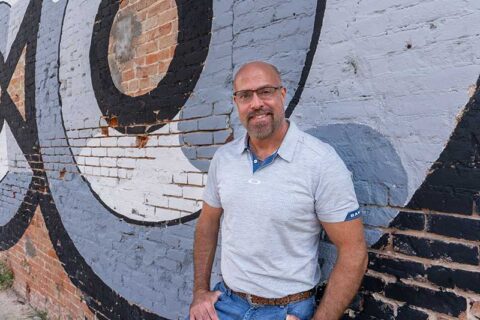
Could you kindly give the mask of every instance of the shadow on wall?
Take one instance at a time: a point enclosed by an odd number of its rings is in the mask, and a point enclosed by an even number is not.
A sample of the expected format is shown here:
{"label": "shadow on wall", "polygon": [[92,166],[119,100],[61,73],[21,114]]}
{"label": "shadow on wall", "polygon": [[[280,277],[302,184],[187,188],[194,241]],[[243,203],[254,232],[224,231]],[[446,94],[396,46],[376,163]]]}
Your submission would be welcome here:
{"label": "shadow on wall", "polygon": [[[369,245],[374,245],[384,233],[377,227],[386,227],[399,212],[395,207],[403,206],[407,198],[407,174],[396,151],[390,142],[378,132],[367,126],[351,123],[346,124],[335,124],[313,128],[306,132],[333,146],[348,168],[352,172],[355,189],[359,203],[362,207],[363,219],[366,229],[366,239]],[[336,249],[331,243],[323,241],[320,245],[321,257],[320,261],[322,276],[325,281],[329,276],[336,260]]]}
{"label": "shadow on wall", "polygon": [[[385,226],[396,216],[399,210],[390,208],[404,206],[407,196],[407,174],[396,151],[390,142],[382,135],[368,126],[351,123],[349,124],[336,124],[324,126],[308,130],[308,133],[333,146],[353,174],[354,185],[358,200],[363,209],[363,215],[365,224],[372,227]],[[370,244],[379,239],[370,239]]]}

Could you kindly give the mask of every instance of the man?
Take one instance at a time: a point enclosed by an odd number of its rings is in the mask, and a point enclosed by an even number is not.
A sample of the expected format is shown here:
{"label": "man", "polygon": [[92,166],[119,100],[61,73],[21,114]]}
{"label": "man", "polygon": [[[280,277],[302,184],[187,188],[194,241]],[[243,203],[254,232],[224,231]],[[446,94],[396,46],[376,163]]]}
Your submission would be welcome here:
{"label": "man", "polygon": [[[194,251],[194,294],[189,316],[190,320],[212,320],[255,319],[270,320],[299,319],[332,320],[340,317],[357,291],[366,268],[367,256],[362,224],[350,174],[332,147],[301,131],[294,124],[285,119],[284,108],[286,89],[282,87],[280,74],[274,65],[257,61],[243,65],[234,77],[234,98],[242,125],[247,129],[247,135],[219,148],[212,160],[204,196],[204,204],[196,227]],[[314,289],[320,278],[318,259],[319,233],[322,226],[337,249],[338,257],[320,304],[315,310]],[[221,222],[222,226],[221,268],[223,281],[210,290],[210,276]]]}

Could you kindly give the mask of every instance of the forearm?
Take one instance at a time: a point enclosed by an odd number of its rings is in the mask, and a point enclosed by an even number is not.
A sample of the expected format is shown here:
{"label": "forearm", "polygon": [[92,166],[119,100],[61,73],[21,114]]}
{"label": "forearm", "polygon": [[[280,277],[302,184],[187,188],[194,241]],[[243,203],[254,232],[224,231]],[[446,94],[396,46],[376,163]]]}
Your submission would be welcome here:
{"label": "forearm", "polygon": [[218,223],[213,223],[202,218],[202,215],[198,221],[195,233],[194,250],[194,293],[200,290],[210,290],[210,276],[214,259],[217,244],[219,225]]}
{"label": "forearm", "polygon": [[337,260],[328,282],[326,289],[319,306],[314,316],[314,320],[336,320],[340,318],[357,292],[363,278],[367,265],[367,255],[366,248],[339,251]]}

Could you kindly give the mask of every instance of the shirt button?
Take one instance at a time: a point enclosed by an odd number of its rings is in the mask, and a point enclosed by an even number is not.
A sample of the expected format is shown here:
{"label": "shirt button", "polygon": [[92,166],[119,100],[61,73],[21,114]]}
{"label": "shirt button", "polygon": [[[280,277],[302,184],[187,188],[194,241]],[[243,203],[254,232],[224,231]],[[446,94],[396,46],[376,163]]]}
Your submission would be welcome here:
{"label": "shirt button", "polygon": [[256,163],[259,161],[255,160],[252,162]]}

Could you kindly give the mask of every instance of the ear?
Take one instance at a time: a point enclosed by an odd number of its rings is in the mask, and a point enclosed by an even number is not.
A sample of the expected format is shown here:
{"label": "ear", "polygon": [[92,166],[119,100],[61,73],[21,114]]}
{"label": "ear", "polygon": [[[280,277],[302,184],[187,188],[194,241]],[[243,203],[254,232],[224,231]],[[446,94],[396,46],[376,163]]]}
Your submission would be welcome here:
{"label": "ear", "polygon": [[285,87],[282,87],[280,92],[283,99],[285,99],[287,90]]}

